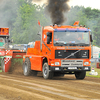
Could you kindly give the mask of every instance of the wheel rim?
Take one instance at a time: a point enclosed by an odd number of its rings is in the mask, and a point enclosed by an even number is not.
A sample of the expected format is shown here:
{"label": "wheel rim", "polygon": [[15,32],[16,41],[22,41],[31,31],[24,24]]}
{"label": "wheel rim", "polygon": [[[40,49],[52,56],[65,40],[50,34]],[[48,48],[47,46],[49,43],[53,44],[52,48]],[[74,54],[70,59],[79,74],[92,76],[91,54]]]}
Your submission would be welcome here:
{"label": "wheel rim", "polygon": [[28,66],[26,61],[25,64],[24,73],[27,73]]}
{"label": "wheel rim", "polygon": [[44,76],[47,76],[48,70],[47,66],[45,65],[43,70],[44,74]]}

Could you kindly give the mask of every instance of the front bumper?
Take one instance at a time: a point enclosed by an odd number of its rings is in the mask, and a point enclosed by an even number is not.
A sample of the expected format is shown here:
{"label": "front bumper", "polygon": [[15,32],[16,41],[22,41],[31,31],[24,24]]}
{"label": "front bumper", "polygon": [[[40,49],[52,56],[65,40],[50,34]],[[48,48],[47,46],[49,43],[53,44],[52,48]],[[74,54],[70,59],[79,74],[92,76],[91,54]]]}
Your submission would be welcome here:
{"label": "front bumper", "polygon": [[50,71],[57,72],[72,72],[85,71],[91,71],[91,67],[89,66],[77,67],[60,67],[62,66],[59,67],[55,66],[57,67],[52,66],[52,68],[50,65]]}

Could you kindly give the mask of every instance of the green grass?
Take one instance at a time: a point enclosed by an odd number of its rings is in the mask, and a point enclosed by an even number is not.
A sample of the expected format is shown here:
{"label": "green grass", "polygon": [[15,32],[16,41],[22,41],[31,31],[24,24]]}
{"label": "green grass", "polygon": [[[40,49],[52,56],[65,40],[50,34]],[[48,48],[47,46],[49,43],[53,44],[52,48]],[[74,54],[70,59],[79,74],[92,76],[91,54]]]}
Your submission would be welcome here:
{"label": "green grass", "polygon": [[91,63],[91,70],[94,66],[95,73],[96,72],[99,74],[97,76],[93,75],[89,75],[89,73],[92,71],[87,72],[86,75],[86,76],[93,77],[100,78],[100,69],[97,69],[95,63]]}
{"label": "green grass", "polygon": [[1,70],[0,70],[1,73],[3,71]]}

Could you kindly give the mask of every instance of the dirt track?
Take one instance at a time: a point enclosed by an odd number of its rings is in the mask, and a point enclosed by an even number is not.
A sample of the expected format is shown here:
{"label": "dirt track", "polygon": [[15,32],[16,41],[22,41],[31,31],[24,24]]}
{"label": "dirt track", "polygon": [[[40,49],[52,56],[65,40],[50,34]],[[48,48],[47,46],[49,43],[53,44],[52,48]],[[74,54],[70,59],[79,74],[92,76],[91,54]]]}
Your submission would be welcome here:
{"label": "dirt track", "polygon": [[93,78],[87,77],[83,80],[76,80],[74,76],[75,75],[67,75],[62,78],[54,78],[51,80],[46,80],[40,75],[36,76],[38,77],[30,76],[26,77],[23,75],[17,75],[5,73],[0,73],[0,100],[100,100],[100,79],[97,78]]}

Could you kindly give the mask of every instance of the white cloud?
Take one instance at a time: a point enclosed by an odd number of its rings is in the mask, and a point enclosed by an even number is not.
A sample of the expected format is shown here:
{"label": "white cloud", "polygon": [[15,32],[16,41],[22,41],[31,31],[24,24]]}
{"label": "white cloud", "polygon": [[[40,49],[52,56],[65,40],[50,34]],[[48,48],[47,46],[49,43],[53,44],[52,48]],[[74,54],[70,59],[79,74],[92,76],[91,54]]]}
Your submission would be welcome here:
{"label": "white cloud", "polygon": [[70,0],[69,5],[72,6],[79,5],[80,6],[89,7],[97,9],[100,9],[100,2],[99,4],[100,0]]}

